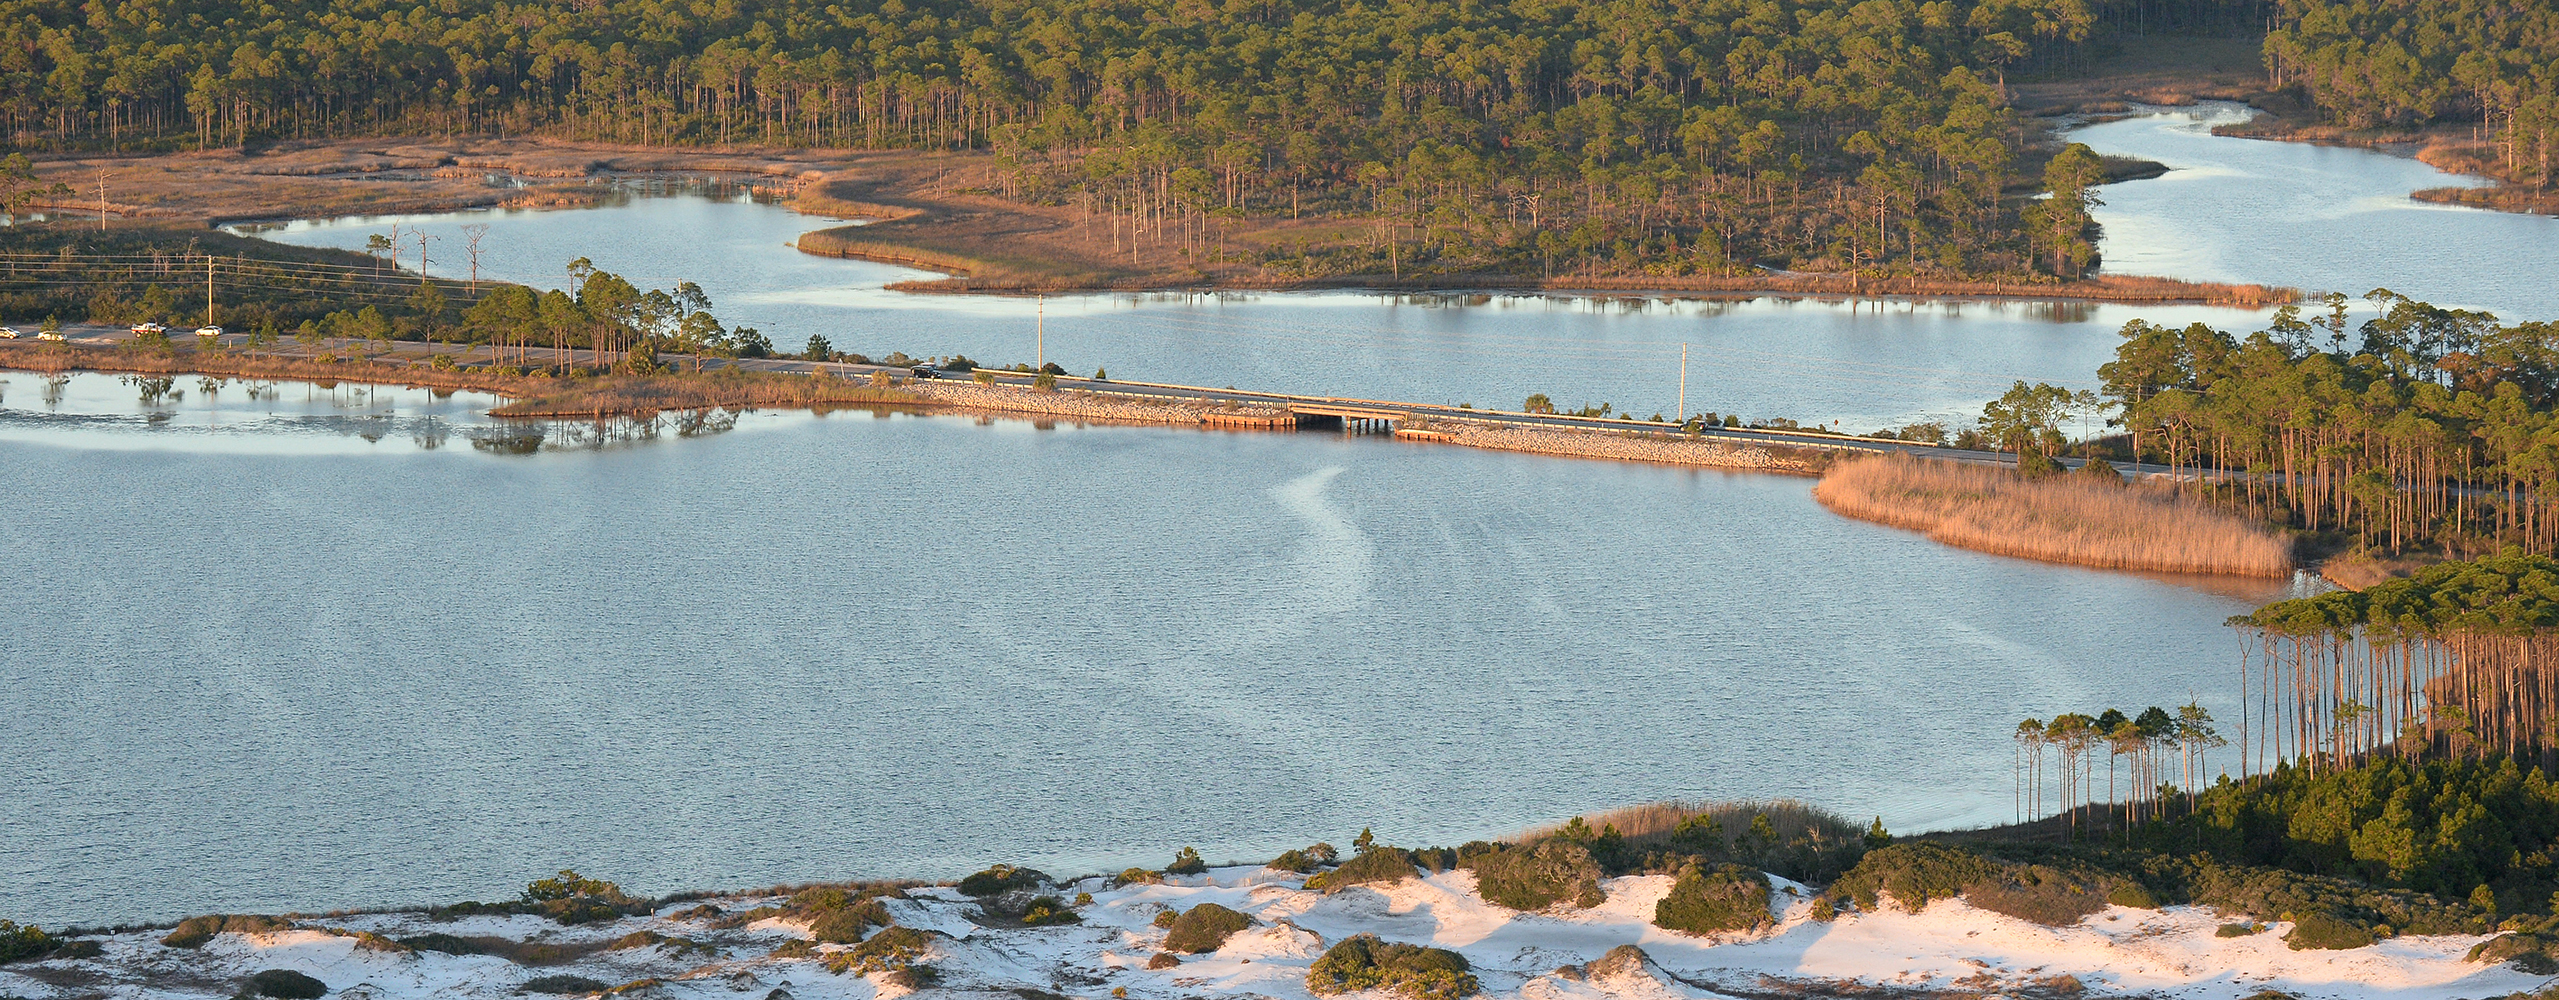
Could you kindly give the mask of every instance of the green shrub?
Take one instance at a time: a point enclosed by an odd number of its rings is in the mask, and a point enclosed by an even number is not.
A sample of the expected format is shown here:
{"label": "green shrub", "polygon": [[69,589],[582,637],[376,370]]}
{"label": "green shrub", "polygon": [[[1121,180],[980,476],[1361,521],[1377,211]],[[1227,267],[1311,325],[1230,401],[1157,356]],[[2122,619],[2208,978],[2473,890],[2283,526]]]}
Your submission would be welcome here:
{"label": "green shrub", "polygon": [[1838,910],[1830,898],[1826,896],[1816,898],[1811,905],[1809,917],[1816,922],[1827,923],[1834,921],[1838,915]]}
{"label": "green shrub", "polygon": [[1969,852],[1929,842],[1914,842],[1894,845],[1868,853],[1829,890],[1831,898],[1855,901],[1862,910],[1875,911],[1886,894],[1908,911],[1916,913],[1933,900],[1959,897],[1968,886],[1984,882],[2001,873],[1999,865]]}
{"label": "green shrub", "polygon": [[276,998],[280,1000],[316,1000],[328,992],[327,986],[320,980],[296,971],[280,969],[272,969],[259,972],[250,977],[247,992],[254,996]]}
{"label": "green shrub", "polygon": [[1041,896],[1031,900],[1027,905],[1020,919],[1025,926],[1048,926],[1081,923],[1081,918],[1058,896]]}
{"label": "green shrub", "polygon": [[670,940],[667,936],[653,931],[643,930],[630,933],[606,943],[602,950],[627,950],[654,946]]}
{"label": "green shrub", "polygon": [[424,934],[398,939],[396,943],[414,950],[431,951],[456,955],[474,955],[490,953],[491,949],[482,941],[439,932]]}
{"label": "green shrub", "polygon": [[890,926],[846,951],[835,952],[828,955],[829,969],[839,974],[849,971],[864,974],[879,972],[893,972],[914,966],[932,946],[932,932],[899,926]]}
{"label": "green shrub", "polygon": [[613,920],[623,916],[646,914],[650,908],[645,901],[626,895],[616,883],[584,877],[575,871],[564,869],[555,877],[530,882],[513,912],[538,913],[566,926]]}
{"label": "green shrub", "polygon": [[57,949],[59,941],[32,925],[22,927],[10,921],[0,919],[0,964],[45,954]]}
{"label": "green shrub", "polygon": [[[845,944],[860,942],[870,928],[890,925],[892,920],[883,902],[878,899],[867,899],[854,902],[839,894],[832,899],[835,905],[809,908],[811,934],[819,942]],[[793,908],[797,908],[800,901],[796,896],[793,901]]]}
{"label": "green shrub", "polygon": [[1175,911],[1169,909],[1156,914],[1152,921],[1152,926],[1159,928],[1170,928],[1179,920],[1179,914]]}
{"label": "green shrub", "polygon": [[795,939],[786,942],[770,953],[769,957],[777,959],[796,959],[810,957],[818,953],[816,941],[801,939]]}
{"label": "green shrub", "polygon": [[2254,935],[2261,932],[2265,928],[2253,922],[2223,923],[2216,930],[2216,938],[2234,938]]}
{"label": "green shrub", "polygon": [[1333,863],[1337,858],[1337,852],[1330,844],[1320,842],[1306,848],[1292,850],[1284,853],[1269,864],[1271,868],[1303,874],[1312,872],[1321,866]]}
{"label": "green shrub", "polygon": [[1045,874],[1031,869],[1003,864],[998,864],[962,879],[957,888],[964,894],[974,897],[994,896],[1017,889],[1037,887],[1050,881]]}
{"label": "green shrub", "polygon": [[1164,946],[1166,950],[1198,954],[1216,951],[1231,935],[1252,926],[1252,919],[1243,914],[1215,903],[1202,903],[1182,913],[1172,923]]}
{"label": "green shrub", "polygon": [[1310,991],[1319,995],[1333,995],[1372,989],[1385,989],[1418,1000],[1451,1000],[1478,992],[1480,987],[1465,958],[1454,951],[1409,944],[1384,942],[1370,933],[1347,938],[1327,950],[1310,968],[1305,981]]}
{"label": "green shrub", "polygon": [[[2073,925],[2104,908],[2109,898],[2105,879],[2093,872],[2080,869],[2066,870],[2042,865],[2002,864],[1994,874],[1965,887],[1962,897],[1975,907],[2048,926],[2063,927]],[[2139,897],[2148,900],[2146,891]]]}
{"label": "green shrub", "polygon": [[765,906],[746,911],[726,913],[708,922],[709,929],[722,930],[742,928],[763,920],[784,915],[785,911],[777,907]]}
{"label": "green shrub", "polygon": [[937,985],[941,979],[938,969],[930,965],[917,963],[889,970],[883,978],[890,984],[909,990],[921,990]]}
{"label": "green shrub", "polygon": [[2473,947],[2465,956],[2467,961],[2485,964],[2512,964],[2521,971],[2534,975],[2559,975],[2559,960],[2551,955],[2555,939],[2535,933],[2506,933],[2490,939]]}
{"label": "green shrub", "polygon": [[602,949],[608,951],[647,948],[663,948],[672,956],[680,957],[694,952],[717,953],[717,947],[683,937],[665,935],[654,931],[642,930],[627,934],[604,945]]}
{"label": "green shrub", "polygon": [[1724,865],[1708,870],[1693,865],[1680,872],[1670,892],[1657,903],[1653,923],[1658,927],[1694,934],[1755,930],[1772,924],[1768,908],[1770,884],[1766,874],[1736,865]]}
{"label": "green shrub", "polygon": [[2320,912],[2297,915],[2294,929],[2283,939],[2291,950],[2341,950],[2361,947],[2375,943],[2378,937],[2371,927]]}
{"label": "green shrub", "polygon": [[611,988],[611,984],[582,976],[560,974],[540,977],[528,981],[519,988],[522,992],[556,995],[595,993]]}
{"label": "green shrub", "polygon": [[48,957],[55,959],[95,959],[103,954],[103,946],[95,940],[83,939],[62,940],[57,939],[58,944]]}
{"label": "green shrub", "polygon": [[2351,767],[2312,770],[2286,765],[2269,774],[2215,785],[2199,794],[2192,813],[2141,825],[2138,840],[2158,850],[2206,851],[2228,863],[2349,876],[2378,888],[2415,890],[2458,901],[2472,898],[2481,884],[2492,886],[2492,895],[2538,902],[2559,886],[2548,874],[2559,865],[2559,781],[2510,759],[2412,761],[2394,754],[2375,754]]}
{"label": "green shrub", "polygon": [[186,919],[160,941],[167,948],[198,949],[220,933],[271,933],[287,929],[292,925],[287,921],[273,917],[250,915],[209,915]]}
{"label": "green shrub", "polygon": [[1473,858],[1470,862],[1477,876],[1478,892],[1485,900],[1520,911],[1538,911],[1561,901],[1585,908],[1599,905],[1606,899],[1599,885],[1601,870],[1589,850],[1581,844],[1552,837],[1530,847],[1505,849]]}
{"label": "green shrub", "polygon": [[1179,966],[1181,960],[1178,956],[1170,952],[1159,952],[1149,958],[1145,968],[1151,971],[1158,971]]}
{"label": "green shrub", "polygon": [[2159,903],[2148,890],[2137,883],[2126,881],[2117,881],[2106,891],[2106,902],[2113,905],[2139,909],[2159,909]]}
{"label": "green shrub", "polygon": [[2489,930],[2489,921],[2464,902],[2447,901],[2424,893],[2378,889],[2332,877],[2308,875],[2278,869],[2225,865],[2202,855],[2187,858],[2152,857],[2148,862],[2151,883],[2177,886],[2184,900],[2268,922],[2314,913],[2371,930],[2385,925],[2408,932],[2433,935],[2479,933]]}
{"label": "green shrub", "polygon": [[1194,875],[1203,874],[1208,870],[1204,860],[1194,848],[1186,846],[1180,849],[1172,863],[1163,870],[1167,875]]}
{"label": "green shrub", "polygon": [[1306,880],[1306,888],[1327,893],[1335,892],[1353,885],[1380,883],[1389,884],[1418,876],[1418,872],[1406,852],[1392,847],[1380,847],[1360,854],[1341,866],[1315,875]]}
{"label": "green shrub", "polygon": [[1162,876],[1158,873],[1141,868],[1128,868],[1115,878],[1115,884],[1122,886],[1141,884],[1161,884]]}

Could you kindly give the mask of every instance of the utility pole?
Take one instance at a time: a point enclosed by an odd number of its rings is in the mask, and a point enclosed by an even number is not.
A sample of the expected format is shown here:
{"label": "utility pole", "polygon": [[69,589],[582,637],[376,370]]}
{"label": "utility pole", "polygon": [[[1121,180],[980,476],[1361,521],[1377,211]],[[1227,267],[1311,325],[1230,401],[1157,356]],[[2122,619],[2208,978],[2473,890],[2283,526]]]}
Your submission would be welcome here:
{"label": "utility pole", "polygon": [[111,174],[105,171],[101,171],[97,179],[99,194],[98,223],[100,232],[105,230],[108,210],[107,191],[107,182]]}
{"label": "utility pole", "polygon": [[1685,391],[1686,371],[1688,359],[1688,344],[1683,341],[1679,373],[1679,404],[1676,412],[1678,420],[1684,424],[1688,417],[1688,412],[1685,405]]}
{"label": "utility pole", "polygon": [[216,320],[214,290],[214,278],[215,260],[214,255],[207,253],[205,326],[215,326]]}
{"label": "utility pole", "polygon": [[1037,361],[1035,368],[1045,369],[1044,344],[1044,294],[1036,298],[1035,331],[1035,354]]}

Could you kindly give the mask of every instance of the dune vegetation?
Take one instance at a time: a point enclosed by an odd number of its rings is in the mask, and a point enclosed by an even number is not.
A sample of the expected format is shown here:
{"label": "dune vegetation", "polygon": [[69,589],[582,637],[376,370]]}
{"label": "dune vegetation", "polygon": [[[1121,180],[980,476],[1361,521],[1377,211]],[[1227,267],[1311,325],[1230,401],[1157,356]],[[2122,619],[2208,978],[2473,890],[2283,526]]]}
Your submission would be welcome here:
{"label": "dune vegetation", "polygon": [[2294,564],[2289,540],[2246,519],[2161,491],[2129,487],[2111,472],[2028,478],[2008,469],[1880,455],[1836,465],[1813,490],[1817,501],[1841,515],[1917,531],[1942,543],[1994,554],[2110,569],[2271,577],[2289,576]]}

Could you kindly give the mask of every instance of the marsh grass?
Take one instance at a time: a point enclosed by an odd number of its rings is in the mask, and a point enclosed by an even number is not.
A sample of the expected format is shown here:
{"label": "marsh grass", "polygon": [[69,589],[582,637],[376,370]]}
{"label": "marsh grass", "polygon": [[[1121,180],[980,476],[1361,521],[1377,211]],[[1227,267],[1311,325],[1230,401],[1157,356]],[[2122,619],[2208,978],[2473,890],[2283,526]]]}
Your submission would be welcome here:
{"label": "marsh grass", "polygon": [[2108,569],[2269,577],[2288,577],[2295,565],[2289,541],[2264,527],[2166,492],[2110,484],[2101,477],[2074,475],[2027,479],[2005,469],[1882,456],[1837,465],[1815,486],[1814,498],[1838,514],[1923,533],[1940,543],[2000,555]]}

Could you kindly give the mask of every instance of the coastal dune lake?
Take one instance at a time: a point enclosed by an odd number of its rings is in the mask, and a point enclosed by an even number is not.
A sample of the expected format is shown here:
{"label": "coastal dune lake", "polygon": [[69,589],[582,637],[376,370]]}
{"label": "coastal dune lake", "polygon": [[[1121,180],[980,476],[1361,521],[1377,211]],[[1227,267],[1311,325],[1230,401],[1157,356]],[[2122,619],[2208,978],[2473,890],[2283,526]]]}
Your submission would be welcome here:
{"label": "coastal dune lake", "polygon": [[2225,591],[1974,555],[1821,511],[1798,478],[1534,458],[1369,438],[1074,427],[854,412],[749,421],[727,434],[517,458],[386,437],[382,454],[257,453],[200,411],[153,429],[92,430],[193,443],[171,451],[1,445],[0,494],[27,499],[0,526],[0,561],[13,568],[0,667],[0,774],[14,806],[0,814],[0,881],[13,911],[47,923],[503,896],[533,875],[570,865],[650,890],[858,876],[952,876],[1004,859],[1064,872],[1161,863],[1178,846],[1247,860],[1371,826],[1397,842],[1459,842],[1614,804],[1671,796],[1796,796],[1882,814],[1899,829],[2009,818],[2008,728],[2024,713],[2228,698],[2235,671],[2219,621],[2282,587]]}
{"label": "coastal dune lake", "polygon": [[[951,877],[1000,861],[1067,873],[1163,864],[1178,847],[1255,861],[1315,839],[1451,844],[1643,799],[1793,795],[1909,830],[2003,822],[2012,816],[2009,730],[2023,716],[2200,702],[2235,716],[2236,644],[2223,619],[2294,591],[2294,584],[2154,579],[1981,556],[1822,511],[1799,478],[1541,458],[1362,437],[1090,427],[950,415],[749,413],[701,429],[498,425],[472,395],[176,379],[161,395],[111,376],[0,374],[0,560],[12,585],[0,600],[0,913],[45,925],[512,896],[529,879],[567,866],[647,892],[865,876]],[[573,212],[465,213],[400,221],[438,235],[436,273],[459,274],[461,224],[491,224],[483,274],[546,285],[576,255],[646,286],[701,281],[726,322],[760,327],[786,350],[819,332],[843,349],[1030,361],[1043,312],[1050,360],[1126,378],[1512,407],[1531,392],[1643,414],[1675,408],[1680,344],[1690,345],[1689,408],[1870,427],[1918,419],[1967,420],[2014,378],[2088,386],[2129,318],[2255,330],[2263,313],[2195,307],[1367,294],[953,298],[882,291],[910,271],[799,255],[784,244],[817,220],[698,191]],[[2109,258],[2187,276],[2394,290],[2525,319],[2559,316],[2559,246],[2546,219],[2383,204],[2430,180],[2382,154],[2197,137],[2210,108],[2101,125],[2080,134],[2105,152],[2154,153],[2181,172],[2106,189]],[[393,220],[304,221],[259,230],[275,240],[353,248]],[[2294,204],[2244,196],[2281,166],[2283,182],[2358,211],[2319,231]]]}

